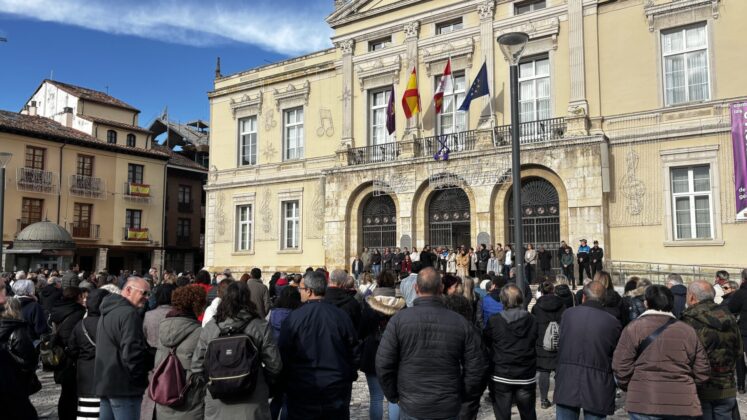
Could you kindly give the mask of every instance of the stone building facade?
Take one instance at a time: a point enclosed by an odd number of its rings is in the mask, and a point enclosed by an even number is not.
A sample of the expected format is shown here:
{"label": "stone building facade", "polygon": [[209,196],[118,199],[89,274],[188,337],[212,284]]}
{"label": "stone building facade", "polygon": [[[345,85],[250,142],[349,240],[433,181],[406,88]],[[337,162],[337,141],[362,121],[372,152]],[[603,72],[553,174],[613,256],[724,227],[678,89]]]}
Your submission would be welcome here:
{"label": "stone building facade", "polygon": [[[524,241],[556,249],[559,241],[598,240],[611,261],[738,266],[747,226],[736,217],[729,105],[747,99],[747,88],[739,80],[745,61],[735,41],[747,5],[737,0],[538,0],[534,1],[354,0],[338,3],[327,21],[334,31],[333,48],[216,79],[211,94],[211,169],[207,184],[206,266],[217,268],[301,271],[308,266],[344,267],[364,248],[443,246],[512,243],[509,68],[495,40],[501,34],[521,30],[531,37],[519,68],[520,84]],[[413,67],[417,76],[423,112],[406,120],[400,101]],[[491,95],[474,100],[468,112],[455,111],[484,62]],[[456,88],[445,97],[445,112],[437,116],[432,99],[447,60],[451,62]],[[383,128],[386,104],[393,90],[397,130],[390,137]],[[449,147],[448,160],[439,154]]]}

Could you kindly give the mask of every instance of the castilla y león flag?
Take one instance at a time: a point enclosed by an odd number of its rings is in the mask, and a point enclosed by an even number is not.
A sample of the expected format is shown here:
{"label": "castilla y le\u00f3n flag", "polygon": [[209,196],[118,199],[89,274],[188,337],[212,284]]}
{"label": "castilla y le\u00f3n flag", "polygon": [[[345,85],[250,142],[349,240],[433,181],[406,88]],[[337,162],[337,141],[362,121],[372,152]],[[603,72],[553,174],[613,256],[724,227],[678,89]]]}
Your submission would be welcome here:
{"label": "castilla y le\u00f3n flag", "polygon": [[453,83],[451,70],[450,65],[450,59],[448,59],[443,74],[441,78],[436,92],[434,96],[435,109],[437,114],[442,112],[443,107],[443,98],[445,93],[451,93],[453,88]]}
{"label": "castilla y le\u00f3n flag", "polygon": [[405,114],[408,119],[420,112],[420,99],[417,82],[416,67],[415,69],[414,65],[407,84],[406,89],[402,98],[402,104]]}

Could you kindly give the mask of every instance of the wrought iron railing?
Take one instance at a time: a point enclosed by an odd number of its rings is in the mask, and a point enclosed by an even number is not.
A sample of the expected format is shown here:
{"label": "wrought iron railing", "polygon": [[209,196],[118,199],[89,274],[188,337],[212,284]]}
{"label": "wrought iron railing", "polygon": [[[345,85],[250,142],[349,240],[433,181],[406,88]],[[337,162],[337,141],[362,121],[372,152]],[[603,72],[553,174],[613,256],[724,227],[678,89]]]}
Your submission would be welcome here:
{"label": "wrought iron railing", "polygon": [[70,195],[88,198],[95,198],[106,199],[106,184],[105,180],[101,178],[81,175],[70,175]]}
{"label": "wrought iron railing", "polygon": [[348,159],[349,165],[359,165],[382,162],[391,161],[396,160],[400,153],[399,144],[395,142],[381,144],[363,147],[353,148],[348,151]]}
{"label": "wrought iron railing", "polygon": [[57,194],[58,180],[57,175],[53,172],[44,170],[22,167],[17,168],[17,187],[19,191],[29,191],[53,194]]}
{"label": "wrought iron railing", "polygon": [[150,236],[148,228],[144,228],[124,227],[123,230],[123,240],[128,241],[138,241],[145,242],[150,241]]}
{"label": "wrought iron railing", "polygon": [[[522,123],[519,126],[520,144],[531,144],[564,138],[567,129],[567,125],[563,117],[542,120],[538,120]],[[494,138],[496,145],[508,145],[511,141],[511,125],[503,125],[495,128],[495,134]]]}
{"label": "wrought iron railing", "polygon": [[139,183],[129,182],[124,182],[124,198],[132,201],[136,201],[150,203],[151,199],[154,195],[154,191],[151,185]]}
{"label": "wrought iron railing", "polygon": [[444,155],[458,152],[475,150],[477,136],[475,130],[469,130],[460,132],[426,137],[418,139],[419,147],[419,152],[418,156],[434,156],[438,155],[441,158],[448,157]]}
{"label": "wrought iron railing", "polygon": [[100,225],[96,224],[87,223],[79,222],[73,222],[71,223],[67,223],[67,229],[70,233],[73,238],[88,239],[92,239],[96,240],[100,238]]}

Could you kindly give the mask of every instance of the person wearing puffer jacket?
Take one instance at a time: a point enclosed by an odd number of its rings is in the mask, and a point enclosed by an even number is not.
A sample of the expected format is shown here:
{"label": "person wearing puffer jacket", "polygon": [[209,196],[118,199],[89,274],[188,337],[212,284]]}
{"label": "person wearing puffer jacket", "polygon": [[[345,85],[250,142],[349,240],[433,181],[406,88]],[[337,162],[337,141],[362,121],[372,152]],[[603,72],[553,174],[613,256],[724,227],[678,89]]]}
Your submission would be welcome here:
{"label": "person wearing puffer jacket", "polygon": [[646,288],[652,285],[648,279],[642,278],[637,281],[636,288],[626,293],[624,300],[627,311],[627,321],[630,322],[638,318],[640,315],[646,311],[646,307],[644,303],[644,297]]}

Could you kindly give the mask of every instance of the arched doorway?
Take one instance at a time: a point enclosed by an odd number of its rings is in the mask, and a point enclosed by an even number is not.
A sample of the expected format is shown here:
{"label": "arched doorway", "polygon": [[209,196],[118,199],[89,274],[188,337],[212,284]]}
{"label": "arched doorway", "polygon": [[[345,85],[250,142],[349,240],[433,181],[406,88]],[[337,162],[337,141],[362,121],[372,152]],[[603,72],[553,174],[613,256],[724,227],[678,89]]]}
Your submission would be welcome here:
{"label": "arched doorway", "polygon": [[465,192],[460,187],[433,191],[428,208],[428,217],[429,245],[434,248],[441,246],[454,249],[461,245],[470,246],[471,242],[471,228],[470,224],[471,218],[469,198]]}
{"label": "arched doorway", "polygon": [[[530,243],[537,249],[542,246],[553,255],[553,267],[559,267],[558,250],[560,239],[560,208],[558,192],[550,182],[542,178],[533,178],[522,179],[521,202],[524,243]],[[515,221],[513,211],[513,192],[511,189],[508,193],[508,229],[509,243],[514,244],[514,225]]]}
{"label": "arched doorway", "polygon": [[396,207],[391,197],[387,195],[374,196],[372,193],[362,204],[362,215],[361,219],[362,229],[362,246],[365,248],[375,248],[380,249],[389,247],[392,248],[396,247]]}

